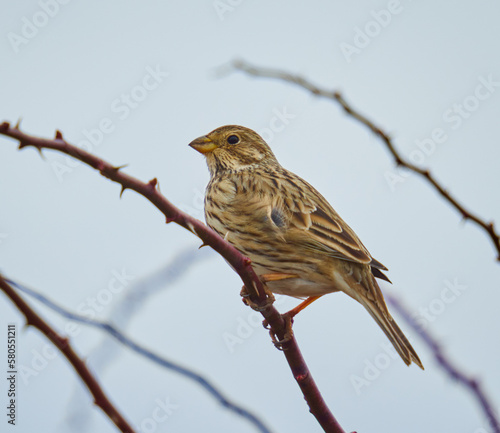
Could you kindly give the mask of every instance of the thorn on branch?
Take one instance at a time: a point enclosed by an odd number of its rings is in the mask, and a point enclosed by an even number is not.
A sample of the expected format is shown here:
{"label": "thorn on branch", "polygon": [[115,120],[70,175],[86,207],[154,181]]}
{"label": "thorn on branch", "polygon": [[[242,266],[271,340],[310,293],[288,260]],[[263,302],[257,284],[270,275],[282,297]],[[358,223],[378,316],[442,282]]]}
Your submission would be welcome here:
{"label": "thorn on branch", "polygon": [[[101,406],[103,403],[102,399],[95,397],[92,403],[98,407],[102,407]],[[112,416],[111,419],[115,424],[116,422],[116,417],[114,416]]]}
{"label": "thorn on branch", "polygon": [[61,131],[60,130],[56,130],[55,133],[55,139],[62,140],[63,140],[63,136]]}
{"label": "thorn on branch", "polygon": [[20,139],[19,142],[18,150],[21,150],[29,146],[32,146],[37,149],[41,157],[41,158],[45,160],[45,157],[42,151],[43,148],[39,145],[34,144]]}
{"label": "thorn on branch", "polygon": [[122,198],[123,193],[124,193],[127,188],[127,186],[126,188],[123,184],[121,187],[121,191],[119,197]]}
{"label": "thorn on branch", "polygon": [[167,216],[166,219],[166,223],[169,224],[171,222],[175,221],[175,217],[171,217]]}
{"label": "thorn on branch", "polygon": [[18,130],[20,129],[20,125],[22,121],[22,117],[20,117],[17,122],[15,126],[14,125],[14,129]]}
{"label": "thorn on branch", "polygon": [[157,178],[154,178],[152,179],[148,182],[148,184],[152,189],[155,189],[158,183]]}
{"label": "thorn on branch", "polygon": [[0,126],[0,131],[5,132],[3,131],[7,131],[10,127],[10,126],[9,122],[3,122]]}
{"label": "thorn on branch", "polygon": [[66,348],[64,347],[68,347],[69,343],[69,339],[66,337],[61,337],[63,338],[59,338],[61,346],[61,347]]}
{"label": "thorn on branch", "polygon": [[130,164],[122,164],[124,165],[117,166],[113,166],[112,169],[113,170],[116,172],[128,166]]}
{"label": "thorn on branch", "polygon": [[208,244],[204,243],[203,243],[197,248],[200,249],[206,246],[210,246]]}
{"label": "thorn on branch", "polygon": [[295,378],[297,382],[300,382],[306,379],[308,375],[306,374],[308,373],[304,374],[296,375]]}
{"label": "thorn on branch", "polygon": [[252,262],[250,258],[246,257],[244,259],[244,265],[247,266],[251,266]]}

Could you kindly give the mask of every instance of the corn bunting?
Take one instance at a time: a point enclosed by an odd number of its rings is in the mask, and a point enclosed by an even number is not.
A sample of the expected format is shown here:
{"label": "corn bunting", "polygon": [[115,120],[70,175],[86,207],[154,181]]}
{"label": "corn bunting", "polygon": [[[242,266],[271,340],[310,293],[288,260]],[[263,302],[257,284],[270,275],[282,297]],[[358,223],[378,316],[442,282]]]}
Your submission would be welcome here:
{"label": "corn bunting", "polygon": [[208,225],[250,259],[255,271],[272,292],[307,299],[291,311],[292,316],[316,299],[327,293],[342,291],[363,305],[382,329],[406,364],[410,365],[412,361],[422,368],[422,364],[417,354],[390,314],[375,277],[389,281],[382,271],[387,269],[371,256],[352,229],[344,222],[323,196],[307,182],[281,166],[268,145],[257,133],[245,127],[232,125],[221,127],[191,142],[190,146],[205,156],[211,174],[205,197],[205,216]]}

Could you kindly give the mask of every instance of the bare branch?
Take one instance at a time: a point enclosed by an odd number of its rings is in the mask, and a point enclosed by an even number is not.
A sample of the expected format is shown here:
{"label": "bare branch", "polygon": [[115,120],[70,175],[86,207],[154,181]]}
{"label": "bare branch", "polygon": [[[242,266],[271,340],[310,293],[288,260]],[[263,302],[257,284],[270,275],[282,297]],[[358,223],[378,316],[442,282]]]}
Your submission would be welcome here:
{"label": "bare branch", "polygon": [[338,103],[348,115],[352,117],[364,125],[382,140],[392,156],[397,166],[404,167],[424,178],[452,207],[458,211],[464,220],[470,220],[483,229],[492,242],[497,255],[496,260],[500,262],[500,236],[497,232],[493,221],[488,222],[466,208],[453,196],[442,185],[428,169],[419,167],[413,164],[401,155],[394,145],[390,136],[374,123],[356,110],[347,102],[339,92],[335,91],[329,91],[318,87],[302,77],[278,70],[255,67],[243,61],[238,60],[233,62],[233,67],[238,70],[252,76],[270,78],[295,84],[318,96],[330,99]]}
{"label": "bare branch", "polygon": [[[101,175],[121,185],[123,191],[130,188],[145,197],[165,215],[167,224],[173,221],[190,231],[200,238],[203,243],[210,246],[223,257],[239,275],[248,291],[252,302],[258,306],[261,313],[270,325],[271,331],[280,340],[284,340],[287,336],[285,319],[273,306],[271,300],[266,293],[262,283],[253,270],[250,260],[242,255],[238,250],[201,222],[178,209],[163,196],[156,187],[157,180],[153,179],[146,183],[124,173],[120,169],[90,153],[70,144],[64,140],[60,131],[56,131],[55,138],[51,140],[36,137],[24,133],[17,128],[12,128],[9,123],[5,122],[0,125],[0,134],[18,140],[20,149],[30,146],[36,147],[41,153],[43,149],[52,149],[69,155],[81,161],[99,171]],[[293,375],[299,386],[309,407],[310,411],[315,417],[325,432],[340,433],[344,431],[328,408],[303,358],[295,338],[293,336],[282,345],[283,351]]]}
{"label": "bare branch", "polygon": [[468,390],[479,405],[495,433],[500,433],[500,422],[495,413],[493,404],[490,402],[480,382],[462,371],[453,363],[445,353],[438,341],[415,320],[409,310],[400,300],[393,296],[386,293],[385,298],[386,300],[416,332],[428,346],[437,362],[450,377],[458,382]]}
{"label": "bare branch", "polygon": [[85,363],[76,353],[70,344],[68,339],[61,336],[30,307],[5,280],[0,274],[0,288],[11,300],[22,313],[25,316],[27,324],[36,328],[46,336],[63,354],[71,364],[84,383],[94,398],[94,403],[103,410],[103,411],[120,430],[125,433],[134,433],[133,429],[105,394],[97,380],[87,367]]}
{"label": "bare branch", "polygon": [[76,314],[57,304],[44,295],[32,289],[11,280],[6,280],[8,283],[24,293],[28,294],[65,318],[102,330],[130,349],[153,362],[163,367],[173,371],[196,382],[212,395],[222,406],[226,408],[249,421],[263,433],[270,433],[270,431],[261,420],[249,411],[238,405],[226,397],[211,383],[201,375],[172,361],[166,359],[135,342],[117,329],[117,327],[108,323],[92,319]]}
{"label": "bare branch", "polygon": [[[116,300],[106,319],[108,323],[113,323],[116,328],[125,331],[134,316],[141,311],[147,301],[153,296],[173,285],[181,278],[194,266],[209,257],[213,258],[217,255],[208,249],[201,249],[197,254],[193,254],[194,245],[192,245],[174,253],[174,257],[158,270],[129,285],[123,296]],[[68,407],[65,414],[66,430],[76,433],[89,431],[90,419],[82,409],[85,405],[81,388],[75,386],[72,395],[68,400]],[[111,344],[107,334],[103,334],[100,342],[89,352],[87,357],[96,371],[102,373],[108,366],[112,365],[113,360],[120,356],[121,350],[126,350],[126,346],[122,345],[118,342]]]}

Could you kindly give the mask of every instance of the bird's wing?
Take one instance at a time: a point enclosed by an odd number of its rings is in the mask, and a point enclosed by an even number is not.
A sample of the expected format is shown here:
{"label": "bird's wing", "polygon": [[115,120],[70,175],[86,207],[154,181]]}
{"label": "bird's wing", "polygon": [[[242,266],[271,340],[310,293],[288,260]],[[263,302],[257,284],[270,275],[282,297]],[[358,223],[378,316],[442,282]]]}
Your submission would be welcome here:
{"label": "bird's wing", "polygon": [[[312,251],[322,253],[335,258],[368,265],[377,270],[377,277],[387,279],[379,270],[388,270],[385,266],[373,258],[354,232],[340,217],[322,195],[309,184],[297,176],[287,171],[283,178],[281,191],[284,192],[282,205],[289,218],[289,229],[295,229],[289,233],[302,247]],[[294,231],[297,236],[293,236]]]}

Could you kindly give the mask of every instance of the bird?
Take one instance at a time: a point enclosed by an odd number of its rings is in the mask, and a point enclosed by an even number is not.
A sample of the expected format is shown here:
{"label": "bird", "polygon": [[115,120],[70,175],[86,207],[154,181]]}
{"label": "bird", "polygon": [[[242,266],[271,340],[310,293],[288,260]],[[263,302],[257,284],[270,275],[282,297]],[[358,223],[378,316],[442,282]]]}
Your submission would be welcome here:
{"label": "bird", "polygon": [[297,175],[281,166],[271,149],[261,136],[251,129],[236,125],[226,125],[218,128],[192,141],[189,145],[205,157],[210,175],[204,198],[205,217],[207,225],[251,260],[252,268],[271,292],[305,300],[290,312],[292,317],[315,300],[328,293],[343,292],[361,304],[379,325],[405,363],[409,366],[412,362],[424,369],[423,365],[414,349],[389,312],[376,278],[391,282],[384,273],[387,269],[383,264],[373,258],[352,229],[347,225],[324,197],[311,185]]}

